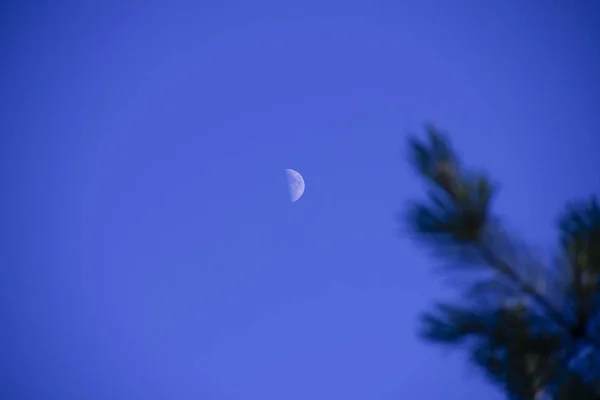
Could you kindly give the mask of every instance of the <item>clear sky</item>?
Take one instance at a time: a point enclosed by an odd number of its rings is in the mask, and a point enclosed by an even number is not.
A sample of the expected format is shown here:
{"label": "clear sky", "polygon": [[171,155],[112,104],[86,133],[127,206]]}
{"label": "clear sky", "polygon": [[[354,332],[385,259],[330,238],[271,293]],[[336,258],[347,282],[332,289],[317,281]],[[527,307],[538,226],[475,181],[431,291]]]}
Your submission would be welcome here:
{"label": "clear sky", "polygon": [[[247,400],[500,399],[501,393],[483,381],[458,352],[451,354],[423,342],[416,337],[418,314],[444,295],[427,253],[399,233],[394,214],[423,191],[404,158],[408,132],[420,133],[423,121],[431,121],[450,132],[456,147],[470,164],[487,168],[503,186],[496,206],[517,231],[544,249],[555,241],[554,216],[566,200],[599,191],[600,181],[598,116],[600,109],[599,2],[589,1],[334,1],[207,3],[172,1],[133,2],[67,1],[41,2],[3,2],[1,7],[0,118],[3,242],[0,288],[0,395],[3,399],[120,400],[182,399]],[[284,168],[296,169],[306,178],[306,194],[296,203],[289,202]]]}

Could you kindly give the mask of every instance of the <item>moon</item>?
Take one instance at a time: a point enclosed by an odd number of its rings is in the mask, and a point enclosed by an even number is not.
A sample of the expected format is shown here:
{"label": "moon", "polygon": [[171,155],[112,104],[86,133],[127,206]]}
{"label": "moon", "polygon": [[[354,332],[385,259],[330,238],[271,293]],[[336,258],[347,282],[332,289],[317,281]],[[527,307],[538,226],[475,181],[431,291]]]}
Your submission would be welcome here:
{"label": "moon", "polygon": [[296,202],[303,195],[305,188],[305,183],[303,178],[301,174],[296,171],[292,169],[286,169],[285,172],[287,177],[288,185],[289,192],[291,201]]}

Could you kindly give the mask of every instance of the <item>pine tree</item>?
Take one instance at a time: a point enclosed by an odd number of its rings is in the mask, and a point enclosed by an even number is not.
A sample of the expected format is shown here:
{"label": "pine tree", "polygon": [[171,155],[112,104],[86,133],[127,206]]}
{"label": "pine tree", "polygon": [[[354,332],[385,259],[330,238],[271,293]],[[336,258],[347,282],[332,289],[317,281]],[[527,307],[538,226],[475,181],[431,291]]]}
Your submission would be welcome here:
{"label": "pine tree", "polygon": [[429,342],[467,349],[474,364],[480,368],[491,381],[503,388],[509,399],[600,400],[600,208],[595,198],[567,206],[560,216],[558,227],[560,239],[557,252],[549,263],[545,263],[523,243],[510,234],[493,212],[492,202],[498,190],[485,173],[464,167],[445,135],[432,126],[426,126],[426,139],[410,138],[410,162],[427,185],[427,200],[408,207],[404,220],[417,240],[426,245],[443,264],[446,273],[459,274],[467,283],[456,300],[439,304],[431,311],[424,313],[422,320],[422,334]]}

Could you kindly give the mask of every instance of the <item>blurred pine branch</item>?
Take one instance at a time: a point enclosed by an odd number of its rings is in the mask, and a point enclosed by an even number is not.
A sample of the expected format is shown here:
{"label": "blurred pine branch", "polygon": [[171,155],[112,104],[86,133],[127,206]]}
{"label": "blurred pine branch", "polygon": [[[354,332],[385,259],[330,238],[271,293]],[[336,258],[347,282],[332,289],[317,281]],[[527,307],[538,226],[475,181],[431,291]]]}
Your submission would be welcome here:
{"label": "blurred pine branch", "polygon": [[464,167],[446,136],[433,126],[428,124],[424,141],[414,137],[409,140],[411,165],[427,185],[427,201],[410,205],[404,218],[415,238],[424,243],[445,263],[472,275],[473,282],[463,294],[462,304],[441,303],[434,310],[423,314],[422,335],[431,342],[453,346],[467,346],[472,360],[494,382],[503,387],[509,399],[539,399],[542,392],[548,398],[560,400],[583,400],[600,399],[600,208],[595,198],[567,206],[559,218],[559,255],[553,265],[545,265],[503,228],[501,221],[493,215],[491,204],[498,189],[486,174]]}

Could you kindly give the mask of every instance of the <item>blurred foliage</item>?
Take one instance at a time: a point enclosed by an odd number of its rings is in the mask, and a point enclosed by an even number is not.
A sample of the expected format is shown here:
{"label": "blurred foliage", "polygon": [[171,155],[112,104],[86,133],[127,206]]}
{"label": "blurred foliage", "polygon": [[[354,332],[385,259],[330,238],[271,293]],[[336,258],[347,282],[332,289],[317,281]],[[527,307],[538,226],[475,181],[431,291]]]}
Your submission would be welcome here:
{"label": "blurred foliage", "polygon": [[538,399],[583,400],[600,399],[600,208],[595,198],[567,206],[559,219],[559,246],[553,263],[545,263],[523,244],[505,230],[498,218],[493,215],[492,204],[497,188],[485,173],[464,167],[446,136],[432,126],[426,126],[425,140],[410,138],[410,161],[427,186],[426,200],[409,206],[404,219],[416,239],[424,242],[445,265],[453,267],[448,272],[461,272],[470,279],[457,301],[438,304],[435,309],[422,315],[422,336],[429,341],[448,346],[462,346],[469,350],[472,362],[480,368],[491,381],[503,388],[509,399]]}

